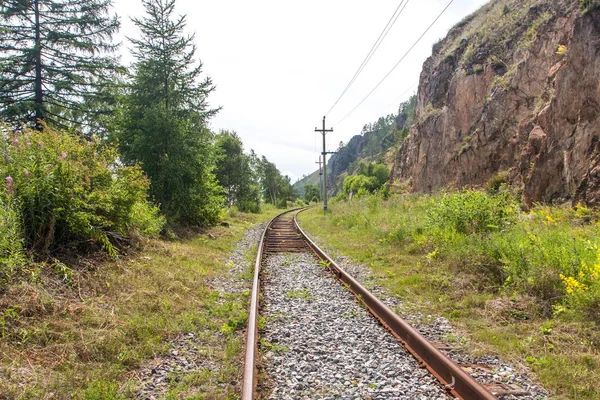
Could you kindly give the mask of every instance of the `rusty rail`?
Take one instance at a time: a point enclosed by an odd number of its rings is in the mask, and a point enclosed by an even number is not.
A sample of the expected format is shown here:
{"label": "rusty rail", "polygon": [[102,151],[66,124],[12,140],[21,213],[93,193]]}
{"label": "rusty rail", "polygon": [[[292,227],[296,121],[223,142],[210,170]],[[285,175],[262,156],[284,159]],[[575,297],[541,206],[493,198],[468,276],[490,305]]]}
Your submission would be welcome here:
{"label": "rusty rail", "polygon": [[318,257],[327,262],[330,269],[343,284],[347,285],[354,295],[358,297],[375,317],[395,335],[398,339],[404,343],[408,351],[443,384],[446,389],[457,398],[468,400],[498,400],[494,395],[463,370],[458,365],[439,350],[417,331],[398,316],[368,290],[357,281],[316,245],[300,227],[297,221],[297,215],[301,210],[293,216],[295,225]]}
{"label": "rusty rail", "polygon": [[257,347],[258,341],[258,326],[257,322],[258,316],[258,308],[260,284],[260,270],[265,251],[267,249],[266,240],[270,231],[271,231],[277,220],[285,214],[304,209],[300,208],[282,212],[272,219],[267,226],[262,234],[258,249],[254,268],[253,283],[247,327],[246,346],[242,387],[242,400],[251,400],[255,398],[255,392],[257,381],[257,372],[256,368],[258,351]]}
{"label": "rusty rail", "polygon": [[[242,390],[242,400],[252,400],[256,398],[258,341],[258,307],[260,284],[260,268],[265,254],[283,251],[299,252],[312,250],[318,258],[327,262],[332,273],[354,293],[377,319],[397,338],[401,341],[412,355],[439,380],[450,393],[459,399],[470,400],[498,400],[495,396],[445,355],[413,328],[398,316],[336,263],[312,241],[300,227],[297,220],[297,214],[309,208],[305,207],[286,211],[278,215],[270,221],[261,237],[255,263],[253,284],[247,328],[246,349]],[[294,229],[290,231],[289,224],[276,222],[284,215],[296,211],[293,220]]]}

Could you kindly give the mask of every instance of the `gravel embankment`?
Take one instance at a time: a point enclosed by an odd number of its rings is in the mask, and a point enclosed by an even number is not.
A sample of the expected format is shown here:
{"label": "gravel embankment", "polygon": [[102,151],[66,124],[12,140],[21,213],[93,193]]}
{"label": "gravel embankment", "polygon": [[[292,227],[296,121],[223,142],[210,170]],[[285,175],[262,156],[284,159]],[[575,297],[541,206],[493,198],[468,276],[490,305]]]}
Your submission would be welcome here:
{"label": "gravel embankment", "polygon": [[261,333],[261,351],[269,388],[262,387],[263,394],[269,392],[268,399],[450,399],[444,389],[401,345],[398,341],[379,324],[355,299],[350,292],[337,282],[314,258],[307,254],[269,256],[263,271],[263,297],[261,313],[267,323]]}

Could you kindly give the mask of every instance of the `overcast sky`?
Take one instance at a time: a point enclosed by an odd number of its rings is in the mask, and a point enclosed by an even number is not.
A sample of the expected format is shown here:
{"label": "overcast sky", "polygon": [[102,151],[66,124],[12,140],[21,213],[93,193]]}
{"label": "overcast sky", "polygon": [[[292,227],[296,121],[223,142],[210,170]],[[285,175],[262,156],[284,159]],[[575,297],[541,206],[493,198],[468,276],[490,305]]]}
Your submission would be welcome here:
{"label": "overcast sky", "polygon": [[[196,33],[197,55],[204,65],[204,72],[212,78],[218,89],[209,97],[211,105],[224,107],[211,123],[213,130],[226,129],[235,130],[243,140],[246,150],[252,149],[276,163],[280,170],[291,177],[292,181],[315,170],[321,138],[314,131],[354,74],[401,0],[310,0],[298,1],[274,0],[177,0],[177,13],[187,15],[188,33]],[[350,89],[327,117],[327,128],[334,126],[334,132],[328,135],[328,150],[335,151],[340,141],[346,142],[361,131],[363,125],[384,115],[396,112],[398,105],[415,91],[422,65],[431,52],[432,44],[444,36],[452,26],[487,2],[483,0],[455,0],[428,33],[390,76],[358,109],[342,122],[337,123],[360,102],[406,52],[447,4],[450,0],[409,0],[408,4],[376,54]],[[120,38],[123,42],[123,62],[132,62],[128,50],[129,44],[123,36],[136,36],[137,32],[128,17],[144,15],[140,0],[114,0],[116,12],[121,16],[122,27]]]}

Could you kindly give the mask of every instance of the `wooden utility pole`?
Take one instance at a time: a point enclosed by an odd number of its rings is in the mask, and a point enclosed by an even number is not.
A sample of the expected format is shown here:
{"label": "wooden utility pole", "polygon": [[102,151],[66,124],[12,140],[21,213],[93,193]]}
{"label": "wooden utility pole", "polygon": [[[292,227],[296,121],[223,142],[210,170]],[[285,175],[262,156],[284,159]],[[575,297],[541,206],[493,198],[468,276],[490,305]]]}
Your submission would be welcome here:
{"label": "wooden utility pole", "polygon": [[326,129],[325,122],[326,118],[324,115],[322,129],[315,128],[315,132],[320,132],[323,137],[323,150],[322,154],[323,172],[323,208],[326,212],[327,208],[327,202],[328,198],[327,193],[327,167],[326,156],[328,153],[326,149],[326,132],[333,132],[333,129]]}
{"label": "wooden utility pole", "polygon": [[314,163],[319,164],[319,183],[320,195],[321,199],[323,195],[323,174],[322,167],[321,156],[319,156],[319,160],[316,162]]}

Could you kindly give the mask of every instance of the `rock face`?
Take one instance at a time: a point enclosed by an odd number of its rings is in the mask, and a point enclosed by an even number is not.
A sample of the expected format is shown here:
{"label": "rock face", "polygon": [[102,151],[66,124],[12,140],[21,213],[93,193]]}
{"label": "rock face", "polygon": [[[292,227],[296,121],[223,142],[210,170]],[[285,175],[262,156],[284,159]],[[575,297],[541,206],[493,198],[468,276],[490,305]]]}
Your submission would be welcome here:
{"label": "rock face", "polygon": [[419,83],[416,121],[398,153],[392,179],[408,182],[414,191],[425,192],[438,188],[483,185],[495,176],[501,176],[510,184],[521,189],[524,203],[540,202],[568,200],[600,206],[600,6],[597,1],[551,0],[528,1],[494,0],[453,28],[445,39],[434,46],[432,56],[425,62]]}

